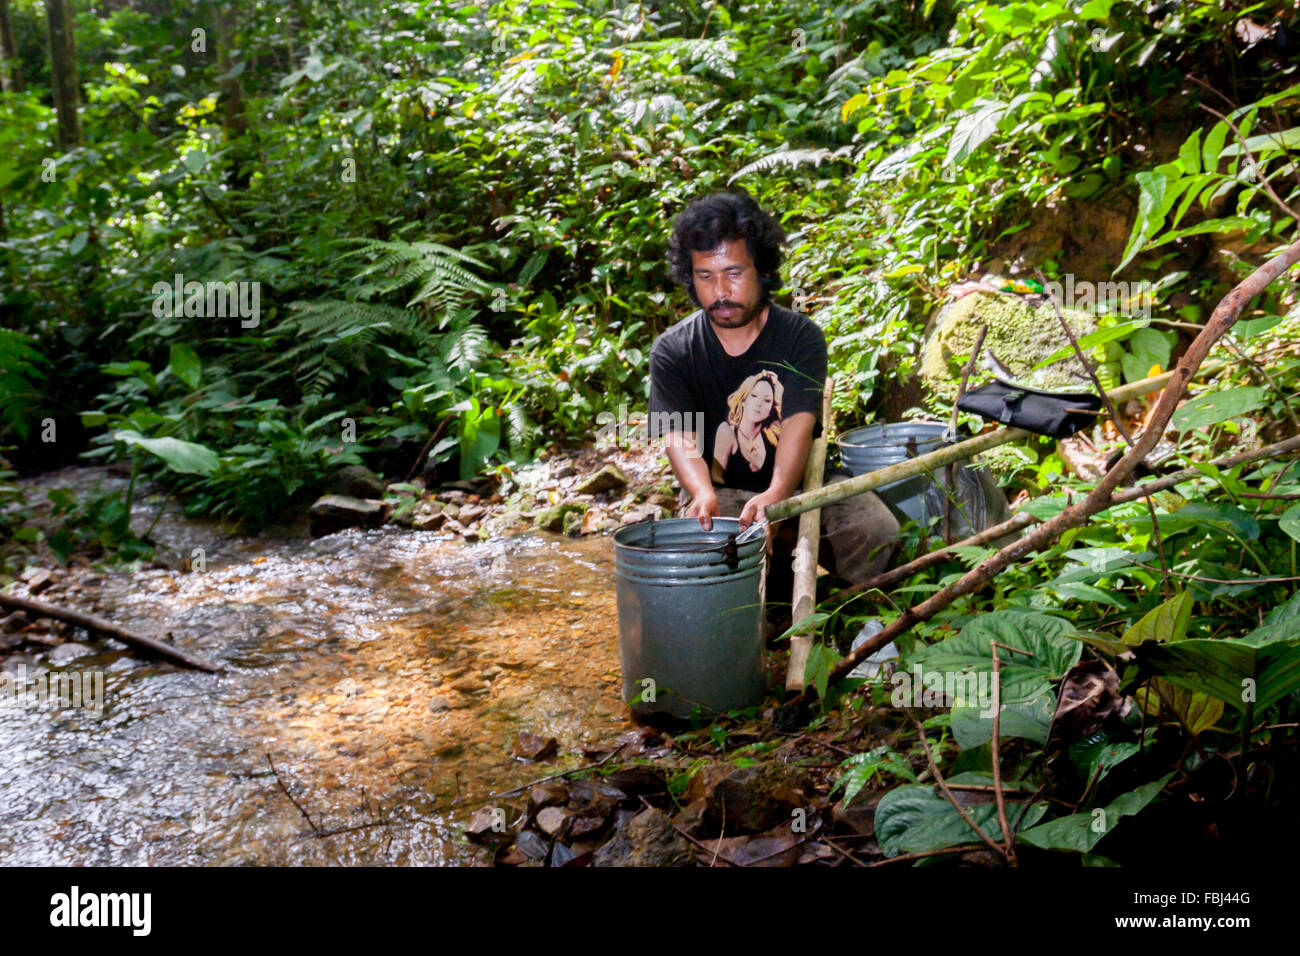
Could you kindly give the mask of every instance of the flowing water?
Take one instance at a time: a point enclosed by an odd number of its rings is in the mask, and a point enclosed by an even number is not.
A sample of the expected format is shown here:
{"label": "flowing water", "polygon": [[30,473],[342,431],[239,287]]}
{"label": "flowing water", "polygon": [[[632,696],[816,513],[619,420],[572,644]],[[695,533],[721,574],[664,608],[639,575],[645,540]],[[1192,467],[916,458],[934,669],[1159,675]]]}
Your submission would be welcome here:
{"label": "flowing water", "polygon": [[[153,534],[181,555],[203,548],[204,571],[102,571],[56,599],[151,635],[171,634],[178,646],[223,663],[226,673],[212,675],[147,661],[88,637],[93,652],[59,667],[30,652],[10,656],[3,668],[104,674],[103,708],[45,709],[0,702],[0,863],[128,865],[448,864],[484,858],[459,831],[489,795],[579,763],[581,749],[608,740],[628,728],[620,693],[612,540],[605,538],[566,539],[530,534],[471,544],[398,528],[348,531],[313,540],[302,529],[248,536],[225,535],[216,523],[173,517],[169,508]],[[509,750],[521,730],[557,737],[561,755],[555,763],[523,764]],[[133,514],[133,528],[146,529],[158,506],[140,503]],[[89,469],[39,484],[71,483],[83,494]],[[439,713],[431,706],[439,696],[454,707]]]}

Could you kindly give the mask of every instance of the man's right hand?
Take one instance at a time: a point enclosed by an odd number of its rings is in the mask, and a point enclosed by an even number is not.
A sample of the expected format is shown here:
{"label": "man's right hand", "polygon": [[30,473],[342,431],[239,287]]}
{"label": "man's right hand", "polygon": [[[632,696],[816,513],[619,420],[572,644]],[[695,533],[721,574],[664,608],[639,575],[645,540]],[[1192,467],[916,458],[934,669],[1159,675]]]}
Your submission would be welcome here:
{"label": "man's right hand", "polygon": [[712,518],[720,516],[720,507],[716,495],[711,492],[701,497],[693,498],[685,512],[685,517],[696,517],[699,521],[702,529],[706,531],[712,531]]}

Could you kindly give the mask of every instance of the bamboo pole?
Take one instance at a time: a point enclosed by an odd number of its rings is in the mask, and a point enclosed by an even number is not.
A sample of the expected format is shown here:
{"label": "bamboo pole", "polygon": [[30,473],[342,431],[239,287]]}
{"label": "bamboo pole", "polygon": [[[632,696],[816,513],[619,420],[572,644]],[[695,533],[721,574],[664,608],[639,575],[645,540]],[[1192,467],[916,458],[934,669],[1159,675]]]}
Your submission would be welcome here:
{"label": "bamboo pole", "polygon": [[[994,447],[1031,437],[1033,433],[1017,428],[1000,428],[897,464],[788,498],[765,509],[767,520],[772,523],[923,473],[931,473],[949,463],[968,459]],[[1171,371],[1110,390],[1107,394],[1115,404],[1164,388],[1175,373]],[[1227,363],[1217,363],[1200,368],[1196,377],[1221,370]]]}
{"label": "bamboo pole", "polygon": [[[811,615],[815,610],[816,576],[820,538],[820,509],[812,509],[800,515],[797,541],[793,557],[794,580],[792,602],[792,621],[797,622]],[[835,382],[828,376],[824,387],[822,412],[823,434],[813,442],[807,462],[803,485],[806,491],[814,491],[822,487],[826,454],[833,415],[831,401]],[[801,634],[792,638],[785,683],[786,690],[798,692],[804,688],[804,674],[812,643],[812,634]]]}

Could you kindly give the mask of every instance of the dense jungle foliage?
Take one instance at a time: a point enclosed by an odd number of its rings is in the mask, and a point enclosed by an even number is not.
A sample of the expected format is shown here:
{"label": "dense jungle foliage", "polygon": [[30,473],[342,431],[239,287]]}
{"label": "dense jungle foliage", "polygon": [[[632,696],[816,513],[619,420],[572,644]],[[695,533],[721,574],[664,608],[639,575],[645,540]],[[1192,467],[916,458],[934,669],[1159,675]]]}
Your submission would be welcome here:
{"label": "dense jungle foliage", "polygon": [[[400,482],[425,448],[440,478],[507,477],[544,447],[592,440],[597,413],[645,407],[649,343],[693,307],[667,279],[664,252],[671,218],[695,197],[741,185],[779,216],[792,242],[778,299],[810,315],[828,333],[838,427],[911,416],[947,418],[952,406],[917,383],[926,325],[950,285],[981,273],[1151,282],[1152,315],[1131,322],[1106,315],[1082,346],[1103,352],[1127,382],[1170,367],[1231,285],[1297,237],[1295,9],[1282,3],[924,0],[603,3],[109,0],[67,3],[80,108],[76,126],[55,107],[65,73],[53,69],[49,27],[65,3],[0,0],[12,46],[0,112],[0,451],[12,465],[0,481],[78,462],[119,460],[171,487],[190,514],[224,516],[254,529],[311,500],[342,464],[364,464]],[[904,663],[987,673],[990,635],[1022,658],[1003,662],[1003,778],[1035,796],[1017,808],[1022,845],[1123,860],[1130,843],[1091,855],[1116,821],[1143,810],[1163,791],[1183,823],[1230,799],[1270,813],[1297,798],[1294,718],[1300,681],[1299,490],[1293,456],[1221,469],[1209,461],[1295,433],[1300,331],[1295,269],[1257,296],[1213,356],[1220,369],[1194,386],[1210,396],[1179,411],[1165,462],[1203,475],[1156,500],[1116,506],[921,626],[900,643]],[[880,599],[829,600],[803,625],[822,635],[808,672],[827,703],[841,700],[824,678],[861,623],[938,590],[992,552],[970,547]],[[970,842],[968,824],[928,786],[906,783],[880,801],[875,830],[890,853],[919,853]],[[1048,734],[1063,679],[1083,658],[1108,669],[1139,703],[1127,720],[1107,714],[1066,744]],[[999,471],[1009,496],[1028,490],[1044,518],[1090,487],[1046,440],[1004,454]],[[129,532],[124,502],[60,500],[67,527],[46,543],[62,556],[91,544],[127,560],[148,552]],[[991,726],[958,704],[926,724],[953,780],[989,783]],[[847,796],[912,780],[927,765],[918,741],[899,741],[848,760]],[[4,513],[8,575],[40,535],[14,508]],[[225,315],[190,306],[189,281],[230,291]],[[818,719],[853,722],[866,695]],[[975,817],[1001,843],[991,803]],[[1099,431],[1102,459],[1124,443]]]}

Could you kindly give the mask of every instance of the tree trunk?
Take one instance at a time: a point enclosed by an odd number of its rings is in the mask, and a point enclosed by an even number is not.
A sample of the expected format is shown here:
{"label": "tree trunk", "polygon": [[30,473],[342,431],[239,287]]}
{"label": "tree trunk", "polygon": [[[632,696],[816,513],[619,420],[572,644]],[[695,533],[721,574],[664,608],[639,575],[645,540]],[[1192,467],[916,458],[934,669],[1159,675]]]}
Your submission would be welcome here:
{"label": "tree trunk", "polygon": [[78,111],[80,97],[71,5],[72,0],[45,0],[49,32],[51,72],[51,89],[58,118],[57,129],[57,147],[64,151],[74,148],[82,143],[82,134]]}
{"label": "tree trunk", "polygon": [[9,12],[9,0],[0,0],[0,60],[4,61],[0,66],[0,91],[7,93],[18,93],[25,89]]}

